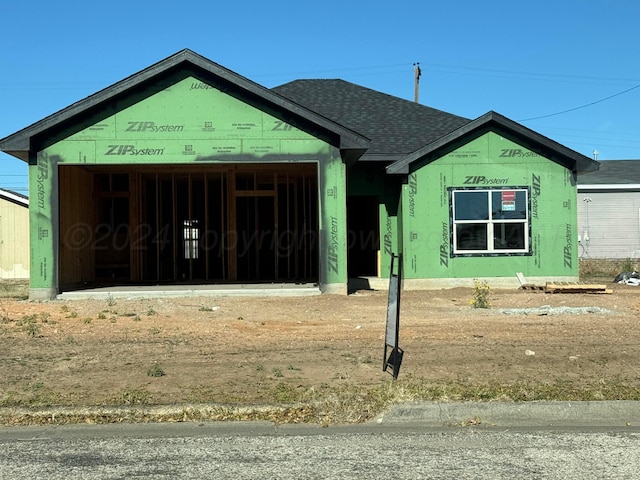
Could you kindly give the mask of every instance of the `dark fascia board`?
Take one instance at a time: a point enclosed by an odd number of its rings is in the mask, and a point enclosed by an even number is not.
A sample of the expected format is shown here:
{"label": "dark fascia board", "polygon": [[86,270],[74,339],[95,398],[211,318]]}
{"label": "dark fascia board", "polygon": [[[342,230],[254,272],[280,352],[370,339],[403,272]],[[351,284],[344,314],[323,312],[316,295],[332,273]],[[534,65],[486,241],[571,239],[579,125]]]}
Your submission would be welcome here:
{"label": "dark fascia board", "polygon": [[188,49],[185,49],[75,103],[23,129],[0,140],[0,150],[27,162],[33,137],[41,135],[48,130],[69,122],[90,110],[161,76],[171,70],[190,65],[233,85],[254,98],[258,98],[275,110],[286,112],[288,118],[297,117],[301,119],[300,128],[311,125],[313,131],[324,131],[327,139],[333,139],[334,146],[346,150],[356,150],[360,156],[369,147],[370,139],[285,98],[278,94]]}
{"label": "dark fascia board", "polygon": [[360,157],[359,162],[385,162],[391,164],[397,161],[404,159],[406,156],[406,154],[390,153],[384,154],[380,153],[374,154],[365,153]]}
{"label": "dark fascia board", "polygon": [[577,174],[586,173],[598,170],[599,163],[554,141],[495,112],[491,111],[435,141],[397,161],[387,167],[387,174],[409,174],[413,163],[431,156],[435,159],[438,153],[450,146],[459,144],[467,138],[490,131],[495,131],[525,145],[532,150],[568,168]]}

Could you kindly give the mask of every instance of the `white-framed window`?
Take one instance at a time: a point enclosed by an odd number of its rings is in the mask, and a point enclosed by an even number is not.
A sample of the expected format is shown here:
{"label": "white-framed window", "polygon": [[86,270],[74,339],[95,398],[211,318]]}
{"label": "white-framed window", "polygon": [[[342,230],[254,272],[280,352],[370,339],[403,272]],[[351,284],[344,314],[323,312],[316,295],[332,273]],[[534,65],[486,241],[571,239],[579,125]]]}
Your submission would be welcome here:
{"label": "white-framed window", "polygon": [[530,254],[530,222],[529,191],[528,187],[513,187],[509,188],[483,189],[463,189],[449,188],[452,232],[451,231],[452,246],[451,251],[453,255],[499,255]]}

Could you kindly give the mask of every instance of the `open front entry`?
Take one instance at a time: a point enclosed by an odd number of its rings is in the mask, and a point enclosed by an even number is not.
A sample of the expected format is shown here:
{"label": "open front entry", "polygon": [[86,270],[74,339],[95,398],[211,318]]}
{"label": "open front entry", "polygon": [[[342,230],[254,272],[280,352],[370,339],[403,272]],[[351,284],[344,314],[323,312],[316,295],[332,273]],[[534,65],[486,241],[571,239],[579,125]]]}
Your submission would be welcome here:
{"label": "open front entry", "polygon": [[349,236],[348,241],[348,272],[350,277],[367,276],[378,276],[379,230],[378,214],[379,204],[378,196],[350,196],[347,201],[347,216]]}
{"label": "open front entry", "polygon": [[315,164],[257,165],[197,167],[140,167],[123,173],[122,167],[60,167],[61,192],[60,213],[61,287],[72,287],[81,283],[109,284],[120,283],[241,282],[318,281],[318,201],[317,170]]}

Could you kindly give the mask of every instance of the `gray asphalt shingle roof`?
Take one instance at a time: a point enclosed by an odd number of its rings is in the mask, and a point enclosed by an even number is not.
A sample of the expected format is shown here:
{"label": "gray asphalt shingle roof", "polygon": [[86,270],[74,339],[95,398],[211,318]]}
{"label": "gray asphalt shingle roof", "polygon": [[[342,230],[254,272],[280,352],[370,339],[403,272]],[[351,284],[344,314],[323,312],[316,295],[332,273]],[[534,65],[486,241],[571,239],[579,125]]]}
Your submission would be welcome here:
{"label": "gray asphalt shingle roof", "polygon": [[599,170],[578,177],[578,185],[609,185],[640,184],[640,159],[636,160],[605,160],[599,162]]}
{"label": "gray asphalt shingle roof", "polygon": [[293,81],[271,89],[277,93],[350,129],[360,133],[373,141],[362,160],[394,161],[440,138],[470,121],[465,118],[338,79],[305,79]]}
{"label": "gray asphalt shingle roof", "polygon": [[276,93],[371,139],[370,147],[360,159],[367,161],[385,161],[393,164],[386,169],[390,173],[407,173],[409,165],[435,149],[450,143],[469,132],[490,124],[508,130],[529,143],[549,158],[579,173],[596,169],[597,163],[568,148],[494,112],[490,112],[476,119],[472,120],[338,79],[308,79],[294,81],[272,88]]}

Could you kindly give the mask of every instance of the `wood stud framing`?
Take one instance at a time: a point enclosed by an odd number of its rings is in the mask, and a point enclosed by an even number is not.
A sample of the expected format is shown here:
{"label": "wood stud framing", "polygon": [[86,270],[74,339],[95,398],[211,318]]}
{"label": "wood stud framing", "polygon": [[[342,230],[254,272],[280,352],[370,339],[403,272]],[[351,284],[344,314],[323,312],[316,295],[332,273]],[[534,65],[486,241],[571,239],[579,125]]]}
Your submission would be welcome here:
{"label": "wood stud framing", "polygon": [[[109,283],[117,274],[119,283],[203,282],[316,281],[318,273],[318,207],[317,166],[313,164],[260,165],[259,164],[198,167],[159,166],[113,167],[68,166],[61,168],[62,185],[90,184],[88,188],[77,188],[72,196],[61,195],[61,258],[78,260],[65,262],[60,266],[65,287],[87,282],[98,284]],[[110,225],[114,232],[128,232],[127,252],[98,251],[95,247],[101,220],[99,209],[99,199],[124,199],[108,204],[112,210],[127,203],[129,225]],[[77,253],[69,242],[74,224],[81,220],[90,226],[93,250],[86,248]],[[114,190],[110,182],[108,191],[99,191],[96,178],[113,180],[115,175],[120,180],[128,177],[128,190],[122,191]],[[197,228],[198,251],[194,256],[186,254],[192,246],[186,228]]]}

